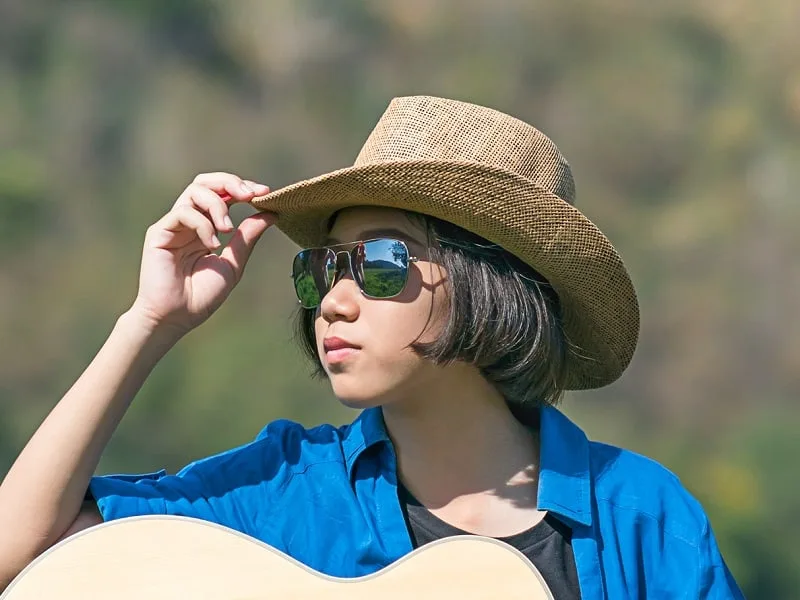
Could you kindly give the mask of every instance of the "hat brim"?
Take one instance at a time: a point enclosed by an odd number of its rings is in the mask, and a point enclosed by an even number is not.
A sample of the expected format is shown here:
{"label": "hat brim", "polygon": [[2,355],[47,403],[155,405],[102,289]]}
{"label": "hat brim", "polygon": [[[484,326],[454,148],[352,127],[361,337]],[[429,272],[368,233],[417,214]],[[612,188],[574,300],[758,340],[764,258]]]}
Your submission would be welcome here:
{"label": "hat brim", "polygon": [[567,389],[589,389],[605,386],[618,378],[630,362],[635,349],[639,330],[639,308],[634,288],[621,258],[605,235],[576,208],[534,182],[507,170],[478,163],[434,160],[403,160],[349,167],[296,183],[251,201],[256,209],[274,212],[278,215],[276,226],[301,247],[321,246],[328,234],[327,227],[332,214],[344,208],[354,206],[382,206],[414,211],[446,220],[498,244],[530,265],[545,277],[557,292],[561,303],[564,328],[570,347],[567,359]]}

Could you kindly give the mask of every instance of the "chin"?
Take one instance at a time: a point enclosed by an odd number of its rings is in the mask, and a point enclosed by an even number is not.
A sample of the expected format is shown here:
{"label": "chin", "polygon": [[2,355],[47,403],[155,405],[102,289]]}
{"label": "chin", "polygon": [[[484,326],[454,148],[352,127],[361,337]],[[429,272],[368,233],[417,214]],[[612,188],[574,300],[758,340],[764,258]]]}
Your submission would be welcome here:
{"label": "chin", "polygon": [[340,379],[341,376],[331,376],[332,391],[337,398],[345,407],[356,409],[364,409],[379,406],[385,403],[384,395],[375,390],[367,388],[360,382],[354,378],[350,381],[345,382]]}
{"label": "chin", "polygon": [[358,410],[363,410],[381,405],[380,401],[365,399],[344,398],[337,396],[337,397],[342,405],[348,408]]}

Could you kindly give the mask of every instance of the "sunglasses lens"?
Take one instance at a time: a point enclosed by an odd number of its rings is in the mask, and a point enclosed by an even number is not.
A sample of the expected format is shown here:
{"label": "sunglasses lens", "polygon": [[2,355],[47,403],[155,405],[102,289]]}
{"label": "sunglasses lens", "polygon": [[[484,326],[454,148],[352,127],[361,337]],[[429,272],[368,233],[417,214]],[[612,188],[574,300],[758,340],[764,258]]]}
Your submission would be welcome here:
{"label": "sunglasses lens", "polygon": [[326,248],[313,248],[301,251],[296,256],[293,263],[293,280],[297,296],[303,308],[314,308],[320,304],[322,298],[327,292],[335,272],[335,254]]}
{"label": "sunglasses lens", "polygon": [[402,241],[391,239],[378,239],[369,241],[363,243],[363,255],[360,262],[358,255],[358,247],[354,251],[356,255],[356,262],[360,263],[358,275],[361,279],[361,286],[366,295],[376,298],[388,298],[398,295],[404,288],[407,280],[409,257],[407,247]]}
{"label": "sunglasses lens", "polygon": [[[351,258],[355,271],[352,275],[366,296],[376,298],[391,298],[401,293],[406,284],[408,272],[409,254],[404,242],[393,239],[377,239],[357,244],[351,251]],[[292,276],[297,296],[304,308],[316,308],[330,288],[331,283],[335,278],[337,267],[337,256],[330,248],[311,248],[303,250],[296,255],[293,263]]]}

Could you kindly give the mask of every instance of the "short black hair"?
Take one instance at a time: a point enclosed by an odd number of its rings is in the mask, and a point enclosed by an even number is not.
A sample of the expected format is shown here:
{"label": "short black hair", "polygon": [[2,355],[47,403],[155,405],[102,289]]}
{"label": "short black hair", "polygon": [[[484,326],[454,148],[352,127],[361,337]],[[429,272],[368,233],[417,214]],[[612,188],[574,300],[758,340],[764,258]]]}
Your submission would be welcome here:
{"label": "short black hair", "polygon": [[[434,217],[406,211],[409,218],[427,231],[429,260],[444,267],[448,275],[446,282],[449,299],[449,313],[442,332],[435,341],[427,343],[413,342],[410,347],[421,356],[439,364],[462,361],[476,366],[487,380],[502,394],[515,418],[529,426],[538,425],[539,407],[543,404],[556,405],[563,395],[566,383],[566,360],[568,345],[563,329],[558,296],[550,284],[530,266],[498,245],[451,223]],[[302,349],[315,365],[314,376],[326,377],[317,352],[314,323],[316,311],[299,308],[295,321],[295,332]]]}

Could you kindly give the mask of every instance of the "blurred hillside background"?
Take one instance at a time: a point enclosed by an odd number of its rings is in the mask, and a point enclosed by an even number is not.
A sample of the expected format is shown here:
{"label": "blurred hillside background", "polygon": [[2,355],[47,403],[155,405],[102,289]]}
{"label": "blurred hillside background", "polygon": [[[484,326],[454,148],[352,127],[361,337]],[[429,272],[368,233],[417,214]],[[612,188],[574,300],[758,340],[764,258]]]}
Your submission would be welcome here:
{"label": "blurred hillside background", "polygon": [[[87,364],[135,293],[143,231],[166,211],[197,172],[227,170],[277,187],[350,164],[391,97],[418,93],[446,96],[491,106],[529,121],[554,139],[574,167],[580,208],[614,241],[632,272],[642,305],[642,336],[634,362],[620,381],[606,389],[570,395],[563,408],[594,437],[650,455],[676,472],[707,509],[725,557],[749,599],[800,598],[800,267],[800,204],[800,4],[795,0],[634,1],[434,0],[105,1],[3,0],[0,4],[0,474],[4,474],[32,431]],[[297,305],[287,275],[294,247],[279,231],[269,230],[253,255],[246,277],[222,310],[163,359],[131,409],[101,463],[102,472],[176,469],[189,461],[251,440],[267,421],[283,416],[310,424],[349,421],[355,415],[337,405],[325,382],[309,380],[310,369],[291,342],[290,318]]]}

